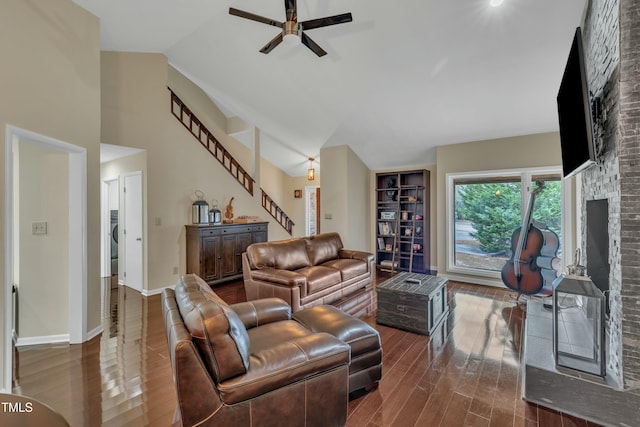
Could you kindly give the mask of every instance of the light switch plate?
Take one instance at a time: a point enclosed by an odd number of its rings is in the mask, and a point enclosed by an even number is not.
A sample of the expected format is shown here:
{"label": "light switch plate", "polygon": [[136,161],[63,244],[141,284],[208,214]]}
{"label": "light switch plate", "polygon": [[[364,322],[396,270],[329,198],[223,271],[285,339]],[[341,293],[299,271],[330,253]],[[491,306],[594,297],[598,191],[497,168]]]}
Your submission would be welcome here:
{"label": "light switch plate", "polygon": [[46,220],[41,222],[32,222],[32,234],[35,235],[46,235],[47,233],[47,224]]}

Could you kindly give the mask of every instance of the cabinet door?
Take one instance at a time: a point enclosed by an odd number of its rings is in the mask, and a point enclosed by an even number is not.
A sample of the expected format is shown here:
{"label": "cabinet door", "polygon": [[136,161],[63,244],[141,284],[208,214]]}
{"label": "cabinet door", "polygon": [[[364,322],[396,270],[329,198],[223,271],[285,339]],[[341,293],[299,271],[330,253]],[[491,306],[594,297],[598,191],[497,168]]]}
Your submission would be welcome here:
{"label": "cabinet door", "polygon": [[237,235],[232,234],[230,235],[224,235],[222,238],[221,268],[222,277],[225,277],[237,274],[235,254]]}
{"label": "cabinet door", "polygon": [[220,267],[221,236],[204,236],[202,239],[202,244],[200,258],[200,275],[206,281],[216,280],[221,278]]}
{"label": "cabinet door", "polygon": [[252,234],[252,239],[251,243],[255,243],[264,242],[268,241],[268,225],[266,224],[262,224],[260,225],[256,225],[253,227]]}
{"label": "cabinet door", "polygon": [[236,273],[241,274],[242,272],[242,259],[241,257],[243,252],[245,252],[247,247],[252,243],[252,233],[248,232],[246,233],[241,233],[237,235],[236,245],[235,252]]}

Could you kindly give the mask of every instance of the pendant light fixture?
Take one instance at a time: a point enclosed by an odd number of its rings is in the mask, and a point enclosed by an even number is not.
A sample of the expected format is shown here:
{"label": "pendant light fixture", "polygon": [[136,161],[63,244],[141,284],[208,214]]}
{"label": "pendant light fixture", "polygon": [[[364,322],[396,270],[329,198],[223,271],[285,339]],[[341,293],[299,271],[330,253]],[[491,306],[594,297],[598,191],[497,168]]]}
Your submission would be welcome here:
{"label": "pendant light fixture", "polygon": [[309,157],[310,164],[310,168],[309,166],[307,177],[309,181],[315,180],[315,170],[313,167],[313,161],[316,160],[312,157]]}

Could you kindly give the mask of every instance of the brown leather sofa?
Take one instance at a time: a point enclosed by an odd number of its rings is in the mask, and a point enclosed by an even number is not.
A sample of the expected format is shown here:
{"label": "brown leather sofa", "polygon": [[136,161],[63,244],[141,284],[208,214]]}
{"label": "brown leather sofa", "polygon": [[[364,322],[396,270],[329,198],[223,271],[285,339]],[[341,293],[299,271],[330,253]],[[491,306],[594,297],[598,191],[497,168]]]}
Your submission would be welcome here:
{"label": "brown leather sofa", "polygon": [[329,304],[357,317],[370,314],[373,309],[373,284],[375,276],[374,256],[370,253],[344,249],[339,233],[332,232],[309,237],[251,244],[242,256],[244,281],[246,296],[248,301],[269,297],[277,297],[286,301],[294,312],[313,306]]}
{"label": "brown leather sofa", "polygon": [[178,414],[184,426],[217,426],[222,425],[245,426],[272,425],[303,426],[340,426],[346,424],[348,393],[349,345],[328,333],[312,331],[299,322],[291,319],[291,308],[282,301],[274,298],[229,305],[217,296],[201,278],[189,274],[181,279],[174,290],[165,288],[162,295],[163,312],[179,406]]}

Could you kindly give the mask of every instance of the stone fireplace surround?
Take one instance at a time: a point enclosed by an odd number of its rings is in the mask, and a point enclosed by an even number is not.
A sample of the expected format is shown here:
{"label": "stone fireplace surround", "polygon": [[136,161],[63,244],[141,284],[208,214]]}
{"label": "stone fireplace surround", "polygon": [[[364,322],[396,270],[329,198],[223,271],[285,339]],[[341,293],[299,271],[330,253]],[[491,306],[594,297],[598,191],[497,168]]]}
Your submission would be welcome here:
{"label": "stone fireplace surround", "polygon": [[608,238],[608,287],[609,315],[606,324],[606,377],[603,381],[556,370],[546,351],[539,348],[545,345],[546,333],[551,334],[551,321],[540,307],[527,308],[527,335],[525,347],[525,372],[524,389],[525,399],[607,425],[623,426],[637,425],[640,407],[640,189],[640,76],[640,0],[587,0],[587,8],[582,25],[589,88],[593,95],[602,99],[602,113],[596,120],[596,139],[602,148],[597,164],[576,177],[581,204],[577,209],[581,231],[581,253],[587,255],[583,263],[587,268],[587,274],[591,274],[587,246],[587,205],[589,201],[606,200],[608,215],[606,223]]}
{"label": "stone fireplace surround", "polygon": [[[596,165],[581,174],[582,204],[577,213],[583,217],[581,234],[583,244],[582,253],[586,253],[587,229],[586,211],[588,200],[607,199],[609,216],[608,226],[609,244],[608,253],[610,270],[609,275],[609,319],[607,323],[608,345],[607,375],[612,376],[628,392],[640,397],[640,190],[640,127],[640,48],[640,24],[637,18],[640,8],[639,2],[634,0],[590,0],[586,14],[583,30],[589,89],[602,100],[603,112],[596,134],[602,145],[603,151]],[[589,275],[589,260],[587,256],[585,263]]]}

